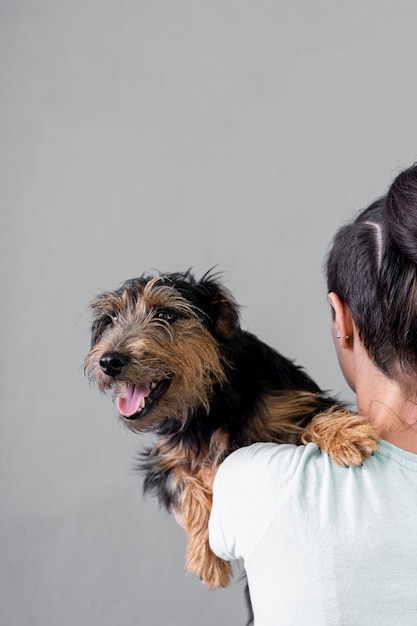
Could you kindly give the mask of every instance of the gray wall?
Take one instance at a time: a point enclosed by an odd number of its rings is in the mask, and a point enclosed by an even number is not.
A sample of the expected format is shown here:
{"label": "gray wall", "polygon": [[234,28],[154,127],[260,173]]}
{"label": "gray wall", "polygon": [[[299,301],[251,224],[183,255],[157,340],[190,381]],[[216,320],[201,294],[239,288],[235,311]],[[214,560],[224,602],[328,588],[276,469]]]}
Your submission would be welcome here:
{"label": "gray wall", "polygon": [[245,611],[238,580],[226,591],[210,592],[184,573],[184,536],[172,519],[150,498],[142,500],[140,479],[133,473],[134,456],[150,439],[129,433],[118,422],[113,404],[88,387],[81,364],[89,345],[87,303],[94,294],[151,268],[174,271],[194,267],[197,275],[216,264],[241,305],[243,325],[306,367],[322,386],[350,398],[339,373],[330,340],[322,260],[334,230],[348,216],[383,192],[394,174],[417,158],[416,2],[372,0],[296,2],[229,0],[0,0],[0,97],[2,326],[2,400],[0,475],[1,501],[0,622],[6,626],[115,626],[244,624]]}

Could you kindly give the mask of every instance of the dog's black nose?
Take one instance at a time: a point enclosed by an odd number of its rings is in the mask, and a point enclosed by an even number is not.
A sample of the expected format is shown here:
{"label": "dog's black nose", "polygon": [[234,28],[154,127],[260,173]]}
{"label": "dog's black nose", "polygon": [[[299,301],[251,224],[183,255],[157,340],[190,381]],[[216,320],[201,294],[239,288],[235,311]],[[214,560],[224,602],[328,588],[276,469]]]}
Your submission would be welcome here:
{"label": "dog's black nose", "polygon": [[101,368],[106,375],[113,377],[115,377],[119,375],[126,364],[128,360],[126,356],[121,353],[117,352],[109,352],[102,355],[99,362]]}

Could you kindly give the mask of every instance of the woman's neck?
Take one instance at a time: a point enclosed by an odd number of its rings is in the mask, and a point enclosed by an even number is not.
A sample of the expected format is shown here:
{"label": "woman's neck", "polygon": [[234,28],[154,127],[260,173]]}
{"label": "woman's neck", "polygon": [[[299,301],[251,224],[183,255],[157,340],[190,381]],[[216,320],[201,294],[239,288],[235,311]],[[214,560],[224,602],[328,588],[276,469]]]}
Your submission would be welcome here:
{"label": "woman's neck", "polygon": [[356,392],[359,414],[369,418],[372,423],[380,429],[380,438],[385,440],[400,448],[417,454],[417,398],[409,398],[395,381],[389,379],[379,371],[367,356],[358,366],[356,373]]}

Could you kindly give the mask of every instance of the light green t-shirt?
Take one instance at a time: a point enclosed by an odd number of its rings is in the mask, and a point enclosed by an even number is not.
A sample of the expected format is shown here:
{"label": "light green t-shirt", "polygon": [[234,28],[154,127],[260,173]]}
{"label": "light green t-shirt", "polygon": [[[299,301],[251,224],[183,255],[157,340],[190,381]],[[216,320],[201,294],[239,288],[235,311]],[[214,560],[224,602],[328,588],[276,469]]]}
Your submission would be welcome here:
{"label": "light green t-shirt", "polygon": [[384,441],[380,441],[375,455],[366,460],[361,467],[343,468],[336,465],[312,443],[301,447],[260,443],[234,452],[222,464],[215,479],[213,505],[209,528],[211,547],[216,554],[226,560],[244,559],[255,616],[255,626],[367,626],[417,626],[417,455],[403,451]]}

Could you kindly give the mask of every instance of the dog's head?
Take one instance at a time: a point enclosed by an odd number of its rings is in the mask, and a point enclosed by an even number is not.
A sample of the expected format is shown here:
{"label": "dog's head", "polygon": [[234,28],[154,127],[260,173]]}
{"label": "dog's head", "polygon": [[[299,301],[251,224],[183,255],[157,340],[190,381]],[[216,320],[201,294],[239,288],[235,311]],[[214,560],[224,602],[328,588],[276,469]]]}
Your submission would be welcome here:
{"label": "dog's head", "polygon": [[213,388],[226,380],[224,347],[232,341],[239,328],[237,306],[232,297],[213,274],[207,274],[197,282],[190,272],[152,276],[144,276],[126,281],[119,289],[99,295],[90,305],[93,317],[92,330],[92,344],[84,365],[90,379],[103,391],[110,390],[117,400],[118,410],[123,420],[134,430],[151,430],[156,428],[167,418],[174,418],[184,423],[197,410],[203,408],[208,412]]}

